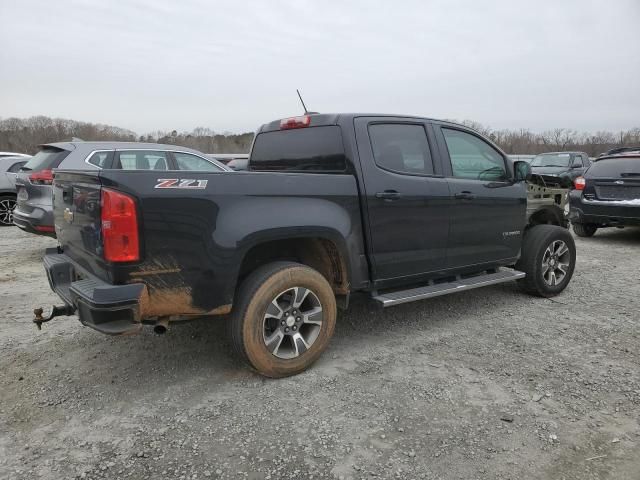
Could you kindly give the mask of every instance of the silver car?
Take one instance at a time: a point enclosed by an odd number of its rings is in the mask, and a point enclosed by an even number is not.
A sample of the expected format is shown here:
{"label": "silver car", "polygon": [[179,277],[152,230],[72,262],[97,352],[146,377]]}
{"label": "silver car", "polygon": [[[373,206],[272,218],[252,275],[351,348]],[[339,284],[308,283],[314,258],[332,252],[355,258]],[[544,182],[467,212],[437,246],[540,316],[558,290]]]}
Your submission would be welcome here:
{"label": "silver car", "polygon": [[55,236],[52,206],[52,186],[54,169],[77,170],[121,169],[125,170],[192,171],[213,171],[228,170],[224,165],[196,150],[180,146],[148,143],[122,142],[93,142],[76,141],[43,145],[38,153],[22,167],[16,178],[17,196],[17,204],[13,214],[13,223],[23,230],[42,235]]}
{"label": "silver car", "polygon": [[30,156],[22,154],[18,156],[7,156],[3,154],[8,152],[0,152],[0,226],[6,226],[13,225],[13,213],[16,203],[16,190],[15,186],[16,176],[21,167],[29,160]]}

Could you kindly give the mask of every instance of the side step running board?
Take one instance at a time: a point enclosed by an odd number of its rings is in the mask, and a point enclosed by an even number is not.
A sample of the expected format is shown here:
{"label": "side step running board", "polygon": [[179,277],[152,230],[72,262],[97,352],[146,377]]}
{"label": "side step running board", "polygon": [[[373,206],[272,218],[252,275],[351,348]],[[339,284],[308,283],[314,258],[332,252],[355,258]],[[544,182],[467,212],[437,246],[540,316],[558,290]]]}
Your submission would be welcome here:
{"label": "side step running board", "polygon": [[378,302],[384,307],[388,307],[400,304],[468,290],[482,287],[516,280],[525,277],[525,273],[514,270],[500,270],[494,273],[488,273],[466,278],[460,278],[452,282],[434,284],[422,287],[387,293],[379,293],[372,298]]}

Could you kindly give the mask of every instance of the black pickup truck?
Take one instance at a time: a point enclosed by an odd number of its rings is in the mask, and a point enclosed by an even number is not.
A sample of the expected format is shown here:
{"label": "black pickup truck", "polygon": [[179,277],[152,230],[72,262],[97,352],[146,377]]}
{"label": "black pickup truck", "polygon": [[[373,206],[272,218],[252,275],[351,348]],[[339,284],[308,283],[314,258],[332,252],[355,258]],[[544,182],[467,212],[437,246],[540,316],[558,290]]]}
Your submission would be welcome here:
{"label": "black pickup truck", "polygon": [[311,114],[267,123],[258,130],[250,154],[248,172],[218,172],[103,169],[90,171],[56,171],[53,185],[55,227],[60,247],[48,250],[43,260],[51,287],[65,302],[45,318],[39,310],[34,321],[39,325],[57,315],[77,313],[82,323],[106,334],[131,334],[150,323],[159,334],[172,322],[189,318],[228,314],[232,342],[242,359],[264,376],[279,377],[300,373],[320,356],[333,334],[338,307],[347,308],[350,295],[361,291],[384,307],[514,280],[530,293],[548,297],[562,292],[572,277],[577,252],[570,233],[547,218],[527,214],[527,182],[531,172],[526,162],[512,162],[497,146],[471,129],[453,123],[416,117],[355,114]]}

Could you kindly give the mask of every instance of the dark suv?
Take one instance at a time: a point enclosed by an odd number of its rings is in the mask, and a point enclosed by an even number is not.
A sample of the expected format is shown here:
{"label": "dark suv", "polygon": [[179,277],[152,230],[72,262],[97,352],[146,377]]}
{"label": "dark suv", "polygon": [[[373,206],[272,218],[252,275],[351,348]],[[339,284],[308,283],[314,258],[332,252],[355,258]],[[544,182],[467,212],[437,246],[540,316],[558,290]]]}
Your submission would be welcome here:
{"label": "dark suv", "polygon": [[16,179],[17,205],[13,213],[13,223],[25,231],[51,236],[55,236],[52,201],[53,170],[57,168],[72,170],[95,170],[106,169],[166,171],[175,170],[219,171],[228,169],[217,161],[196,150],[178,146],[146,143],[106,142],[89,142],[78,141],[43,145],[38,153],[23,166]]}
{"label": "dark suv", "polygon": [[574,232],[579,236],[584,237],[593,236],[598,228],[640,225],[640,147],[619,150],[600,156],[584,174],[575,180],[575,189],[570,194],[570,209],[569,218],[573,225]]}

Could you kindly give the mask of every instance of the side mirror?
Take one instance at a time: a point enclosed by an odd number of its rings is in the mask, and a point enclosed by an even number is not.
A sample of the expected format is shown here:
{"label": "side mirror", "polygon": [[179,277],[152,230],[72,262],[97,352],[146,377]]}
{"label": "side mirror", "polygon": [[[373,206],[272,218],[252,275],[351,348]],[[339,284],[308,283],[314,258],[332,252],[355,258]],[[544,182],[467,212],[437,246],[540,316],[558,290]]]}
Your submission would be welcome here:
{"label": "side mirror", "polygon": [[514,161],[514,182],[521,182],[530,180],[532,173],[531,167],[529,163],[525,161]]}

